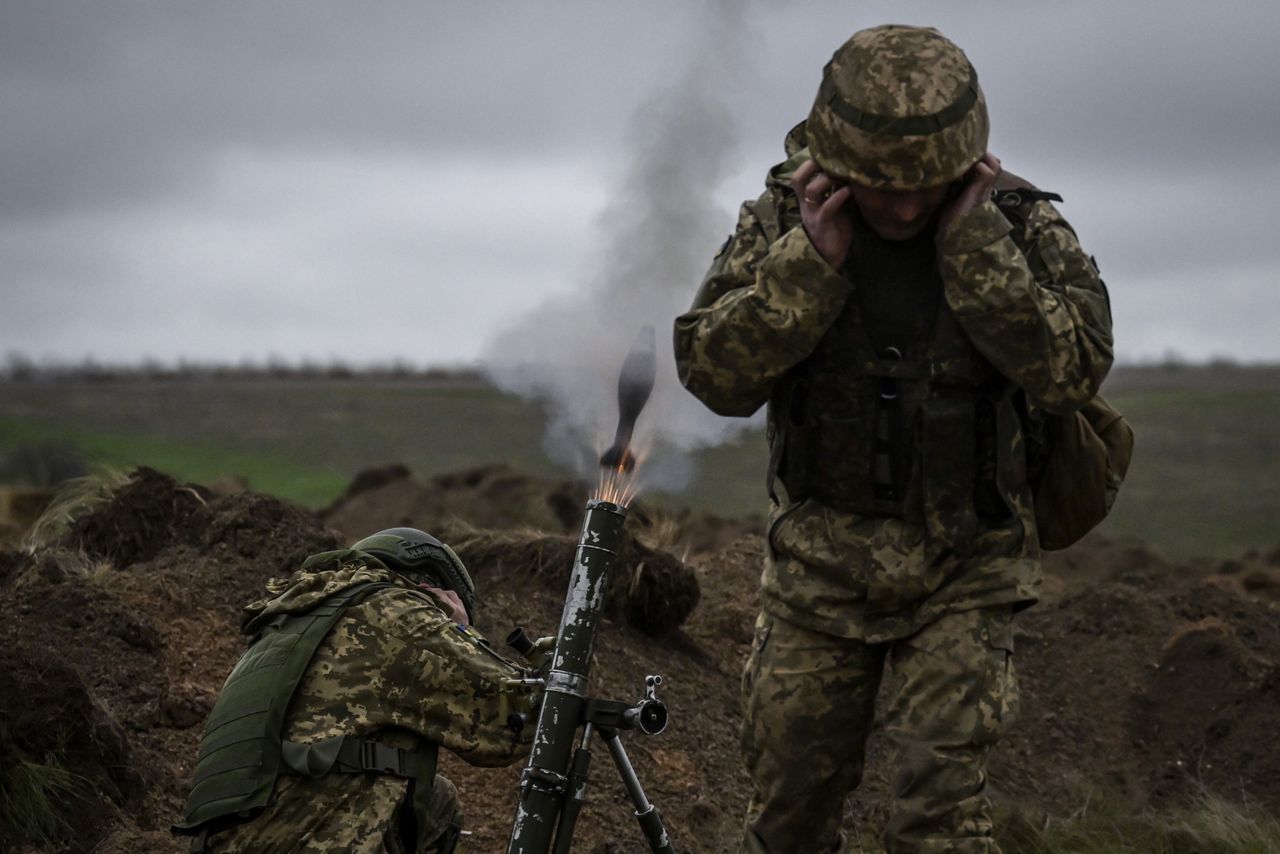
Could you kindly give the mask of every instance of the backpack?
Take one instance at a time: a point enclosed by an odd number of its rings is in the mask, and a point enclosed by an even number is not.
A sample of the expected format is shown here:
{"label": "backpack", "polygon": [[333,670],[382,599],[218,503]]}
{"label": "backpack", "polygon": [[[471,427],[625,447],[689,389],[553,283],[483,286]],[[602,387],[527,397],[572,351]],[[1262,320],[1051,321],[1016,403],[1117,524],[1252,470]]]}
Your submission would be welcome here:
{"label": "backpack", "polygon": [[1050,415],[1044,419],[1039,464],[1031,473],[1030,482],[1041,549],[1049,551],[1064,549],[1076,542],[1101,522],[1109,513],[1131,462],[1134,444],[1134,432],[1121,413],[1098,394],[1079,410],[1066,415]]}
{"label": "backpack", "polygon": [[[1029,477],[1041,549],[1048,551],[1061,550],[1078,541],[1108,515],[1131,462],[1135,434],[1126,419],[1099,394],[1078,410],[1066,415],[1042,415],[1031,431],[1029,457]],[[1063,201],[1058,194],[1041,191],[1018,176],[1005,172],[998,179],[992,199],[1015,227],[1012,235],[1035,272],[1042,262],[1023,243],[1030,207],[1039,201]]]}

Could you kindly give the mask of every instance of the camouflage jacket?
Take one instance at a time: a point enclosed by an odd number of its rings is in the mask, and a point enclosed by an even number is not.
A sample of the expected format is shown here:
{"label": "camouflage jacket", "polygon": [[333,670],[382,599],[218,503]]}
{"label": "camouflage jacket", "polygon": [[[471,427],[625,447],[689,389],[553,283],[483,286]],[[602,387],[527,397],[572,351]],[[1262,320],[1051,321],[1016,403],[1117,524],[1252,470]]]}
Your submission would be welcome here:
{"label": "camouflage jacket", "polygon": [[[770,507],[769,556],[762,580],[762,605],[770,613],[816,630],[874,641],[907,636],[944,613],[992,605],[1035,601],[1040,583],[1039,553],[1030,501],[1014,501],[1014,523],[978,531],[964,556],[931,546],[924,526],[913,520],[854,513],[814,498],[792,501],[779,484]],[[1095,395],[1112,362],[1111,313],[1105,287],[1069,225],[1048,201],[1038,201],[1018,212],[1017,226],[990,200],[957,219],[935,249],[943,307],[992,371],[1023,392],[1029,407],[1068,413]],[[743,417],[770,403],[770,442],[777,437],[776,393],[841,331],[836,321],[859,289],[875,283],[852,281],[821,258],[804,233],[789,178],[808,157],[801,125],[788,137],[788,160],[770,170],[763,196],[742,206],[737,229],[717,255],[690,310],[675,321],[676,362],[682,383],[714,412]]]}
{"label": "camouflage jacket", "polygon": [[[507,765],[527,755],[534,729],[530,724],[517,735],[506,726],[509,713],[524,712],[533,717],[538,696],[531,689],[505,681],[527,675],[526,671],[495,653],[473,629],[452,623],[448,606],[386,568],[365,566],[357,552],[347,550],[317,556],[291,578],[268,587],[276,595],[245,607],[243,625],[262,615],[303,612],[343,589],[367,581],[391,582],[397,588],[380,591],[347,610],[320,645],[290,704],[285,726],[285,739],[305,744],[344,734],[370,735],[387,744],[412,750],[422,738],[433,741],[476,766]],[[394,815],[405,798],[408,781],[396,776],[334,773],[317,779],[281,775],[271,805],[252,821],[210,836],[209,847],[212,851],[290,850],[381,851],[399,848]]]}

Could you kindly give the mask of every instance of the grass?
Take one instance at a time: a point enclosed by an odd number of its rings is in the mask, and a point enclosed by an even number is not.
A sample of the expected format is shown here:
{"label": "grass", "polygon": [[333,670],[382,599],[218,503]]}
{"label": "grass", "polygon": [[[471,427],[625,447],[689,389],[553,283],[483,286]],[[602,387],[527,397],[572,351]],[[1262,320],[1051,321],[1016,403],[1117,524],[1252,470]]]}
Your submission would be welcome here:
{"label": "grass", "polygon": [[1101,532],[1110,536],[1134,537],[1155,545],[1169,557],[1226,556],[1247,548],[1269,549],[1280,542],[1275,520],[1280,507],[1280,391],[1262,389],[1192,390],[1159,390],[1125,392],[1109,397],[1131,422],[1136,434],[1135,457],[1112,516],[1105,522]]}
{"label": "grass", "polygon": [[1001,844],[1005,854],[1273,854],[1280,850],[1280,820],[1258,808],[1233,804],[1207,794],[1195,803],[1172,813],[1125,814],[1104,812],[1082,816],[1038,830],[1016,824],[1002,835]]}
{"label": "grass", "polygon": [[225,473],[245,476],[252,487],[312,507],[328,503],[363,468],[403,462],[421,476],[501,461],[534,474],[557,473],[542,451],[543,417],[536,407],[482,385],[443,386],[349,380],[203,381],[39,383],[0,385],[0,456],[22,442],[65,440],[77,446],[96,462],[122,468],[143,463],[183,478],[205,482]]}
{"label": "grass", "polygon": [[222,476],[237,475],[245,477],[253,489],[284,497],[307,506],[321,506],[336,497],[351,479],[343,473],[300,463],[277,454],[260,454],[243,451],[208,441],[190,441],[97,431],[65,425],[53,425],[30,422],[0,421],[0,447],[18,447],[31,442],[54,439],[74,447],[97,467],[126,471],[143,464],[166,472],[181,480],[208,483]]}
{"label": "grass", "polygon": [[[0,384],[0,457],[25,443],[68,442],[86,453],[94,462],[123,469],[144,463],[184,479],[207,482],[227,473],[245,476],[252,487],[313,508],[329,502],[363,468],[403,462],[420,477],[498,462],[535,475],[564,476],[542,452],[545,418],[537,406],[474,381],[451,383],[380,382],[366,379],[241,380],[233,379],[15,383]],[[1172,379],[1136,369],[1107,396],[1126,414],[1138,434],[1134,462],[1113,513],[1101,530],[1105,536],[1140,538],[1174,559],[1236,556],[1248,548],[1268,550],[1280,544],[1275,522],[1280,506],[1280,388],[1270,374],[1190,368]],[[760,431],[695,455],[697,471],[692,485],[679,495],[648,495],[657,504],[704,509],[732,517],[764,512],[764,475],[767,453]]]}
{"label": "grass", "polygon": [[44,764],[18,759],[0,770],[0,813],[6,831],[29,843],[46,842],[70,828],[62,815],[67,798],[73,795],[81,784],[85,782],[83,778],[52,760]]}

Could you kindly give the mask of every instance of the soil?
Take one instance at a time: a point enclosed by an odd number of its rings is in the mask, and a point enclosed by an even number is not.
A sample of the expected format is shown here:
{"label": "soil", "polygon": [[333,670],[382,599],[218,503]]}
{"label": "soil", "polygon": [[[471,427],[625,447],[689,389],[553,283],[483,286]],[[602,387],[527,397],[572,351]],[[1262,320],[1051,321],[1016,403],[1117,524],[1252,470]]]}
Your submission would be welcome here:
{"label": "soil", "polygon": [[[555,631],[586,491],[572,483],[541,481],[504,468],[479,469],[417,482],[408,472],[390,468],[362,475],[333,507],[315,514],[247,490],[203,490],[142,469],[113,499],[36,552],[19,551],[12,531],[0,539],[0,644],[0,772],[24,762],[58,764],[79,776],[71,793],[56,797],[64,821],[41,845],[23,848],[8,823],[0,827],[0,850],[184,851],[166,830],[181,808],[204,718],[241,649],[239,609],[260,594],[267,578],[289,573],[303,557],[392,525],[408,524],[446,535],[468,562],[483,598],[477,628],[495,640],[521,624],[535,637]],[[1092,538],[1047,559],[1046,597],[1016,620],[1021,714],[992,757],[990,777],[1000,806],[1033,822],[1070,815],[1100,797],[1138,809],[1166,805],[1202,789],[1280,812],[1280,549],[1217,562],[1169,563],[1141,544]],[[763,546],[758,523],[636,508],[628,520],[629,548],[600,631],[591,691],[607,698],[638,699],[647,674],[661,673],[672,722],[663,735],[623,739],[647,792],[661,810],[680,851],[733,851],[748,791],[737,752],[739,674],[750,644]],[[469,851],[504,850],[520,768],[478,770],[446,754],[441,769],[459,786],[470,829]],[[576,852],[645,851],[623,788],[602,750],[596,750],[588,801],[577,826]],[[891,766],[883,738],[873,734],[865,783],[849,807],[848,826],[867,838],[885,818]]]}

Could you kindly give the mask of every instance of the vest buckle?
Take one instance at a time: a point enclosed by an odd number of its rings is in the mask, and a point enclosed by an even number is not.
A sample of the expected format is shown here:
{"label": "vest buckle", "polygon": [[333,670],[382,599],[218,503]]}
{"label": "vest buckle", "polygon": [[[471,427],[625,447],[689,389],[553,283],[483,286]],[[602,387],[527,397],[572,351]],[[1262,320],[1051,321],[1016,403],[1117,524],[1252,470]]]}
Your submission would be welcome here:
{"label": "vest buckle", "polygon": [[362,741],[360,748],[361,765],[364,770],[396,775],[403,777],[411,776],[406,771],[404,756],[404,750],[375,741]]}
{"label": "vest buckle", "polygon": [[[898,381],[891,377],[881,377],[878,382],[878,392],[881,400],[889,401],[898,399],[900,392]],[[901,361],[904,357],[902,351],[894,346],[889,346],[883,350],[881,355],[884,360]]]}

